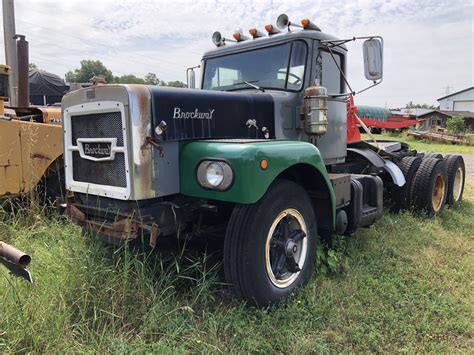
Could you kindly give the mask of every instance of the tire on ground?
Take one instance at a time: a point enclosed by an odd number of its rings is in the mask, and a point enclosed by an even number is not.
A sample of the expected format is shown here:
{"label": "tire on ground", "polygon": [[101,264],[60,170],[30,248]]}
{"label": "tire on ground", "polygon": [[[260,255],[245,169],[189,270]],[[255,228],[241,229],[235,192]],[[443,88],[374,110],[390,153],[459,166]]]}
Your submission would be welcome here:
{"label": "tire on ground", "polygon": [[250,205],[239,204],[235,206],[228,224],[224,245],[224,268],[226,279],[233,289],[237,296],[251,303],[264,307],[284,300],[293,292],[299,289],[308,282],[313,271],[316,251],[317,233],[316,219],[311,200],[305,190],[299,185],[291,181],[278,179],[272,185],[266,193],[257,203]]}
{"label": "tire on ground", "polygon": [[393,213],[397,213],[401,211],[399,210],[410,208],[412,198],[410,193],[413,187],[413,183],[415,175],[421,163],[422,159],[418,157],[407,156],[407,157],[402,158],[398,165],[402,172],[404,176],[406,181],[405,185],[401,187],[395,186],[392,192],[390,211]]}
{"label": "tire on ground", "polygon": [[439,215],[443,211],[446,200],[447,192],[447,175],[446,166],[444,161],[436,158],[425,158],[422,161],[415,175],[411,192],[413,203],[416,209],[420,211],[426,211],[431,216]]}
{"label": "tire on ground", "polygon": [[462,156],[458,155],[447,155],[444,159],[446,164],[448,184],[447,193],[446,203],[451,206],[455,206],[459,205],[462,199],[463,192],[464,188],[466,171],[464,161]]}

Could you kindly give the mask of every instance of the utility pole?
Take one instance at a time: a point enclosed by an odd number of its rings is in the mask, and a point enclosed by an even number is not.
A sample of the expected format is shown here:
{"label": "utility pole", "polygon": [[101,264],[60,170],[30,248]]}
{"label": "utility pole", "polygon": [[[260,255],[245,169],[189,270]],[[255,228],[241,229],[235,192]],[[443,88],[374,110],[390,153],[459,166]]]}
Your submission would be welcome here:
{"label": "utility pole", "polygon": [[11,69],[11,73],[9,76],[9,85],[10,91],[9,95],[10,99],[10,106],[16,107],[18,104],[17,94],[18,90],[18,77],[17,46],[16,41],[14,38],[16,34],[14,7],[14,0],[3,0],[3,21],[4,35],[6,63]]}
{"label": "utility pole", "polygon": [[445,95],[449,95],[450,94],[450,90],[453,88],[448,85],[447,86],[442,88],[443,89],[445,89]]}

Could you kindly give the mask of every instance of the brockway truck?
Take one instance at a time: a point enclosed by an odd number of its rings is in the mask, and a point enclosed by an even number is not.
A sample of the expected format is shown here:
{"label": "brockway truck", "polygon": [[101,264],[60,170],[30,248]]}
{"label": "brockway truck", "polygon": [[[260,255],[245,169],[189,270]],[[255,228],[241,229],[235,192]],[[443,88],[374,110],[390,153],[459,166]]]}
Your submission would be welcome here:
{"label": "brockway truck", "polygon": [[360,140],[357,112],[353,102],[354,93],[347,80],[347,42],[363,38],[365,74],[373,86],[381,82],[383,39],[376,36],[339,40],[323,32],[308,19],[301,20],[301,30],[291,31],[292,24],[286,15],[280,15],[276,26],[266,25],[266,35],[256,29],[250,29],[251,38],[245,37],[240,29],[235,32],[231,44],[217,32],[212,37],[217,47],[203,55],[201,89],[178,89],[139,85],[101,85],[69,93],[63,99],[66,186],[75,195],[68,205],[68,212],[73,221],[113,243],[142,239],[154,247],[158,238],[174,237],[188,233],[214,232],[223,226],[224,250],[223,261],[226,279],[238,296],[261,306],[278,302],[308,282],[314,268],[317,242],[329,245],[334,234],[351,234],[356,228],[370,225],[382,216],[384,204],[394,211],[410,207],[436,217],[446,204],[457,205],[462,197],[465,173],[462,156],[421,155],[401,142],[365,142]]}

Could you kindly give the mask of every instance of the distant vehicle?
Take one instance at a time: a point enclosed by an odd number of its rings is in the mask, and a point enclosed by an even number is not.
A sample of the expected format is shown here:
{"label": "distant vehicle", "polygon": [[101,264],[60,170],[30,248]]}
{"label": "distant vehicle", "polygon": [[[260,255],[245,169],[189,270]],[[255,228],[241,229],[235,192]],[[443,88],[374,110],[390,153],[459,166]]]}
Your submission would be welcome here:
{"label": "distant vehicle", "polygon": [[4,89],[0,93],[0,198],[12,197],[26,194],[36,189],[41,183],[43,191],[51,200],[62,194],[64,182],[62,123],[61,107],[54,106],[4,107],[4,101],[7,97],[7,77],[10,73],[8,67],[0,64],[0,79],[3,83],[0,87]]}

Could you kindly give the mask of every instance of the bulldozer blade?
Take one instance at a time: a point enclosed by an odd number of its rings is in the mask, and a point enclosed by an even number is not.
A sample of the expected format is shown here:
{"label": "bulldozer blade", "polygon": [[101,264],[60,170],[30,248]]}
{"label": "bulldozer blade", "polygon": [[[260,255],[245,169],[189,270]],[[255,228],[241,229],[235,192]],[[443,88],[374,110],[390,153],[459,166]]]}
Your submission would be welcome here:
{"label": "bulldozer blade", "polygon": [[20,265],[13,263],[9,261],[4,258],[0,257],[0,263],[2,264],[9,270],[12,275],[22,278],[31,283],[33,282],[30,272],[25,268]]}

